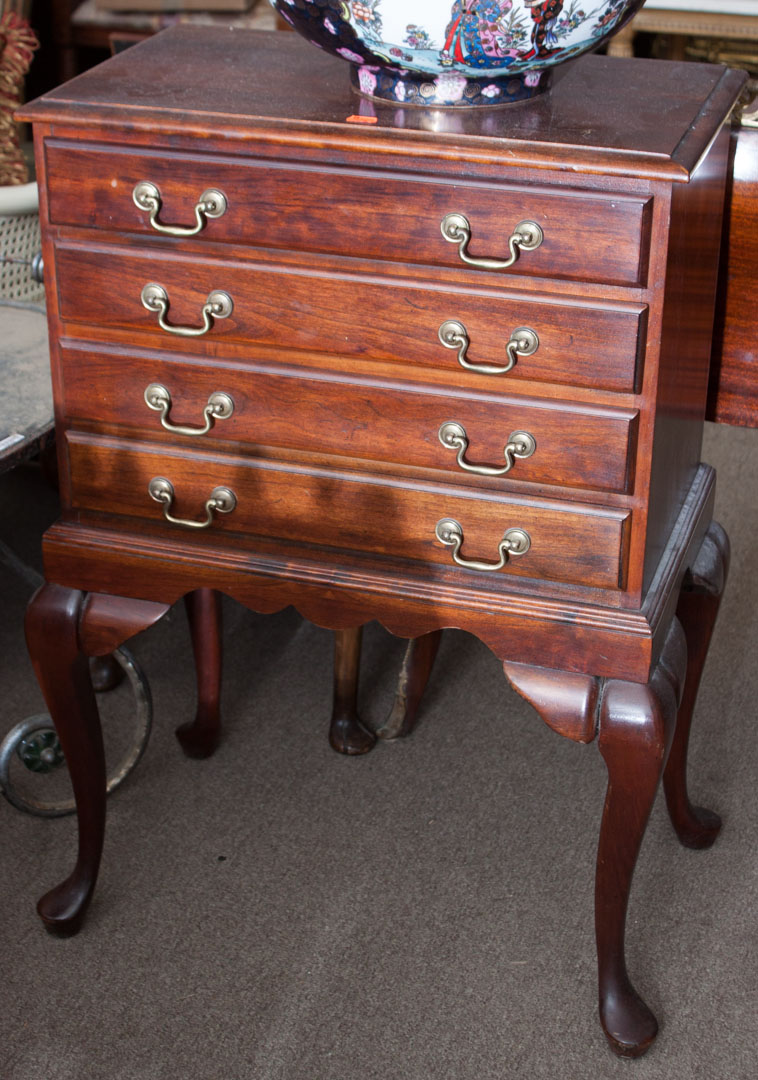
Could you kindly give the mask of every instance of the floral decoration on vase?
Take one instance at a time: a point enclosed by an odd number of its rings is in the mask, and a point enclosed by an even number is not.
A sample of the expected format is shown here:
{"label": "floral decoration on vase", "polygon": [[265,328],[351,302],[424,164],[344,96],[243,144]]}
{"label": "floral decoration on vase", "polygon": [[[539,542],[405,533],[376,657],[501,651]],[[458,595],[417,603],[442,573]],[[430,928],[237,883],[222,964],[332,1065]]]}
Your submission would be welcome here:
{"label": "floral decoration on vase", "polygon": [[552,68],[604,43],[637,12],[645,0],[269,0],[284,19],[316,45],[352,63],[352,84],[361,94],[399,103],[441,106],[498,105],[531,98],[547,89]]}

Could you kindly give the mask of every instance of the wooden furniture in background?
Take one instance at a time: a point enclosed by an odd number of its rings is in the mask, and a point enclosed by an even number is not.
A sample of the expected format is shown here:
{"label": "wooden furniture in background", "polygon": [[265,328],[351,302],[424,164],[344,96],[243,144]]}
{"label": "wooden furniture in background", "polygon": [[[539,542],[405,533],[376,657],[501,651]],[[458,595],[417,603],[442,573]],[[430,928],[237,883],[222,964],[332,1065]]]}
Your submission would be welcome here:
{"label": "wooden furniture in background", "polygon": [[608,54],[621,57],[634,55],[634,41],[638,33],[649,33],[670,36],[668,55],[670,59],[684,60],[687,38],[694,37],[758,42],[758,11],[752,14],[744,14],[728,10],[730,6],[728,0],[724,0],[719,10],[711,11],[682,10],[651,5],[647,3],[627,26],[608,42]]}
{"label": "wooden furniture in background", "polygon": [[276,13],[266,0],[254,0],[246,11],[229,13],[209,10],[181,12],[181,3],[163,5],[163,10],[130,10],[127,0],[118,8],[107,10],[94,0],[34,0],[33,13],[34,24],[44,34],[49,27],[47,50],[49,67],[55,65],[56,83],[68,81],[83,70],[82,56],[91,57],[101,52],[100,60],[110,51],[112,38],[124,41],[126,36],[144,39],[180,21],[195,25],[233,26],[251,29],[273,29],[276,24]]}
{"label": "wooden furniture in background", "polygon": [[707,420],[758,428],[758,105],[754,104],[743,113],[741,122],[733,127],[726,214],[723,237],[717,311],[714,337]]}
{"label": "wooden furniture in background", "polygon": [[[130,50],[24,110],[36,127],[64,510],[44,540],[47,583],[29,607],[27,627],[31,658],[66,752],[78,805],[81,849],[73,875],[39,901],[40,916],[57,933],[77,930],[96,883],[104,829],[103,751],[85,657],[107,652],[197,589],[223,591],[261,613],[294,604],[308,619],[348,634],[375,617],[400,636],[428,638],[418,662],[430,665],[438,629],[457,625],[477,635],[503,660],[507,677],[556,731],[582,743],[597,738],[609,775],[597,863],[596,912],[601,1022],[615,1052],[635,1056],[648,1049],[658,1025],[628,979],[624,956],[626,905],[639,846],[670,746],[665,787],[672,820],[683,844],[707,847],[718,831],[718,818],[692,807],[686,794],[685,759],[691,709],[707,642],[729,548],[712,515],[714,475],[700,460],[729,137],[723,124],[745,80],[722,68],[585,57],[567,71],[555,92],[522,109],[424,112],[352,97],[346,67],[292,36],[177,28]],[[354,665],[336,671],[349,705]]]}

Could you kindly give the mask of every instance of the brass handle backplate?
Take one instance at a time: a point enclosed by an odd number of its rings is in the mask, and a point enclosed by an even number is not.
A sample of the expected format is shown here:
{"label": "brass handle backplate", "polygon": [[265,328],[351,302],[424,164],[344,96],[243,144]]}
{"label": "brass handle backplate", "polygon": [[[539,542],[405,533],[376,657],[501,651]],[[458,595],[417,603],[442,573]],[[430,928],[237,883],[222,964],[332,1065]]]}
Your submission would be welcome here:
{"label": "brass handle backplate", "polygon": [[508,240],[509,256],[504,259],[495,259],[475,257],[468,254],[468,248],[471,238],[471,227],[467,218],[462,214],[453,212],[446,215],[441,222],[441,233],[448,242],[458,244],[459,256],[464,263],[478,268],[497,271],[510,268],[517,261],[520,251],[531,251],[536,249],[542,244],[544,237],[541,227],[533,221],[525,220],[517,224]]}
{"label": "brass handle backplate", "polygon": [[439,328],[438,335],[441,343],[447,348],[457,351],[459,364],[466,369],[480,374],[497,375],[510,372],[516,363],[518,357],[531,356],[539,346],[539,338],[535,331],[527,327],[521,327],[514,330],[505,347],[508,360],[507,365],[475,364],[468,361],[467,356],[470,340],[466,327],[458,320],[446,320]]}
{"label": "brass handle backplate", "polygon": [[455,563],[467,569],[486,572],[497,571],[504,567],[510,558],[526,554],[531,547],[531,540],[527,532],[519,528],[511,528],[506,531],[498,546],[499,562],[490,563],[462,558],[459,553],[464,539],[462,526],[455,519],[443,518],[435,526],[435,535],[442,544],[452,547],[452,557]]}
{"label": "brass handle backplate", "polygon": [[158,383],[152,383],[144,390],[144,399],[149,408],[160,412],[160,423],[170,433],[194,436],[208,434],[216,419],[224,419],[230,417],[234,410],[234,401],[229,395],[223,392],[215,392],[211,394],[203,411],[204,423],[203,427],[177,425],[170,422],[168,417],[172,404],[171,394],[166,387]]}
{"label": "brass handle backplate", "polygon": [[203,529],[208,527],[212,524],[214,511],[218,513],[229,513],[235,509],[237,502],[234,492],[227,487],[221,486],[214,488],[204,505],[206,515],[205,519],[200,521],[176,518],[170,513],[174,498],[174,488],[170,481],[162,477],[154,477],[149,483],[148,488],[149,496],[162,505],[164,517],[168,522],[184,527],[194,529]]}
{"label": "brass handle backplate", "polygon": [[154,283],[147,283],[141,291],[141,302],[147,310],[158,314],[158,324],[165,331],[179,336],[196,337],[206,334],[213,327],[213,320],[226,318],[233,312],[233,300],[226,292],[215,290],[209,294],[201,310],[204,325],[198,328],[167,324],[166,317],[169,307],[169,300],[167,292],[161,285]]}
{"label": "brass handle backplate", "polygon": [[148,213],[150,226],[160,233],[178,237],[188,237],[198,234],[204,227],[208,218],[219,218],[227,211],[227,202],[225,196],[215,188],[206,189],[201,195],[194,208],[195,226],[180,226],[164,225],[157,220],[161,207],[161,197],[159,188],[151,181],[144,181],[137,184],[133,191],[133,201],[139,209]]}
{"label": "brass handle backplate", "polygon": [[449,421],[440,426],[438,436],[443,446],[457,451],[456,461],[460,468],[468,472],[486,476],[502,476],[509,472],[515,460],[529,458],[536,450],[536,441],[529,432],[517,431],[511,433],[504,448],[505,466],[497,467],[470,464],[463,459],[469,444],[467,434],[464,427],[456,421]]}

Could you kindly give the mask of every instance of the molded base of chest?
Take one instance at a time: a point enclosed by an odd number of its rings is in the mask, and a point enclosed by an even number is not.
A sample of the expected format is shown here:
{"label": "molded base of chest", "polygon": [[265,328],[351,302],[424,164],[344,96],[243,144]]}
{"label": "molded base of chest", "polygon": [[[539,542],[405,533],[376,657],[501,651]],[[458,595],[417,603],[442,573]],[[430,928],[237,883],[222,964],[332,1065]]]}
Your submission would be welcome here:
{"label": "molded base of chest", "polygon": [[460,581],[440,580],[432,567],[409,568],[370,556],[343,562],[319,558],[317,548],[300,558],[271,555],[246,548],[213,546],[205,537],[201,543],[116,531],[113,527],[59,522],[47,532],[44,542],[46,580],[77,589],[172,603],[194,588],[207,587],[224,592],[255,611],[268,614],[291,605],[312,622],[333,629],[357,626],[375,618],[400,637],[417,637],[434,630],[451,627],[467,630],[485,642],[500,659],[637,682],[647,682],[673,616],[680,585],[712,518],[715,472],[701,465],[641,609],[619,609],[558,598],[547,583],[507,591],[488,589],[486,576],[462,571]]}

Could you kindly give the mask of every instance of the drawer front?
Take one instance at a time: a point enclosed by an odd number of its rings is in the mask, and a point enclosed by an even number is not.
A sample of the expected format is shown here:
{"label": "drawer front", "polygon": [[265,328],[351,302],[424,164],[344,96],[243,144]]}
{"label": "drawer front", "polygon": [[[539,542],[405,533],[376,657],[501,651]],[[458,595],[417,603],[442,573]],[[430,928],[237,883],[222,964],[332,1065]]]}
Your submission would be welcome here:
{"label": "drawer front", "polygon": [[[434,485],[412,485],[381,478],[316,468],[279,466],[225,455],[170,452],[155,446],[69,433],[67,439],[71,476],[72,506],[78,510],[123,515],[153,524],[173,536],[194,537],[197,543],[230,543],[241,536],[274,539],[380,555],[454,568],[464,582],[468,574],[499,576],[516,575],[611,589],[623,588],[629,512],[499,496]],[[531,544],[525,554],[510,559],[501,570],[474,571],[453,565],[451,548],[440,543],[434,531],[442,518],[459,521],[463,537],[459,558],[496,564],[498,549],[507,530],[516,529],[527,532]],[[232,492],[237,503],[230,512],[213,514],[206,503],[219,486]],[[173,490],[169,508],[152,498],[148,489],[152,479],[168,480]],[[163,521],[166,511],[181,521],[210,522],[205,530]]]}
{"label": "drawer front", "polygon": [[520,223],[529,220],[541,227],[544,238],[537,249],[523,252],[504,274],[562,278],[633,286],[645,283],[651,200],[645,197],[544,187],[456,181],[321,165],[313,168],[263,160],[124,151],[100,146],[77,146],[56,140],[46,141],[51,223],[156,234],[148,212],[137,207],[132,194],[138,184],[148,181],[158,189],[160,202],[156,223],[191,228],[196,224],[195,208],[206,190],[219,190],[227,205],[221,217],[207,218],[199,235],[211,241],[464,268],[457,244],[443,239],[441,223],[450,212],[464,215],[471,226],[470,256],[504,260],[509,254],[509,238]]}
{"label": "drawer front", "polygon": [[[69,419],[107,425],[129,425],[150,438],[161,436],[201,448],[206,438],[256,445],[443,470],[454,478],[469,475],[496,489],[511,480],[621,492],[629,490],[637,415],[634,411],[606,410],[580,405],[426,388],[418,384],[394,382],[375,383],[326,372],[254,364],[215,364],[187,357],[129,353],[97,346],[79,347],[63,344],[60,351],[64,385],[63,408]],[[232,415],[215,418],[209,431],[200,435],[209,401],[221,391],[233,401]],[[162,413],[146,405],[145,390],[158,383],[169,393]],[[191,430],[164,434],[162,424]],[[450,426],[451,422],[463,429],[463,436]]]}
{"label": "drawer front", "polygon": [[[230,316],[214,319],[208,332],[195,340],[205,343],[243,342],[435,367],[464,377],[473,388],[507,390],[507,382],[520,378],[633,393],[640,373],[646,323],[645,306],[540,301],[513,293],[444,290],[421,284],[346,276],[325,277],[215,259],[193,259],[160,249],[141,254],[122,247],[85,248],[61,243],[55,248],[61,314],[65,321],[156,332],[172,343],[178,335],[159,327],[158,314],[144,307],[140,297],[146,284],[156,283],[165,290],[169,304],[164,321],[169,326],[203,327],[202,307],[215,289],[228,293],[234,305]],[[524,328],[534,334],[534,351],[508,348],[509,340],[522,338]],[[451,337],[441,328],[451,322],[459,324]]]}

